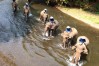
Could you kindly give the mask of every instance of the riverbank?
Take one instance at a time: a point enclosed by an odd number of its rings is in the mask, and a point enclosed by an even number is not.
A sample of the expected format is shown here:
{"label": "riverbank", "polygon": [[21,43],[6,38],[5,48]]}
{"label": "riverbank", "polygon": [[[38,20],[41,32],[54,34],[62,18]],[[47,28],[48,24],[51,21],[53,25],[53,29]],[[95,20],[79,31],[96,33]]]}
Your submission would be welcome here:
{"label": "riverbank", "polygon": [[56,8],[65,13],[66,14],[67,14],[85,23],[89,25],[94,28],[99,29],[99,15],[97,15],[81,10],[83,9],[71,8],[66,8],[57,6]]}

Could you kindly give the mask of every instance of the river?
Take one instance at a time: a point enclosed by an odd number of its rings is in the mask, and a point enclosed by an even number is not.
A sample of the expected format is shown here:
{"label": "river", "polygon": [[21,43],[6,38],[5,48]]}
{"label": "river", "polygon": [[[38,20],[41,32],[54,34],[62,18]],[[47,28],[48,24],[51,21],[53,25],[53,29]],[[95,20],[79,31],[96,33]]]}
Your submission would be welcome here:
{"label": "river", "polygon": [[[16,15],[13,15],[11,4],[11,0],[4,0],[0,1],[0,66],[67,66],[66,59],[67,57],[68,59],[68,54],[72,54],[72,52],[70,49],[66,50],[64,50],[57,46],[61,43],[62,43],[62,39],[60,35],[59,34],[64,31],[67,25],[74,27],[78,30],[79,33],[78,36],[83,35],[87,36],[89,38],[90,42],[89,46],[88,44],[89,53],[87,57],[87,63],[83,65],[86,66],[98,66],[99,64],[99,47],[98,49],[99,43],[99,30],[93,28],[78,20],[71,17],[70,16],[63,13],[54,7],[52,7],[40,4],[35,4],[31,5],[31,12],[33,15],[29,20],[28,22],[25,21],[22,13],[22,9],[25,2],[26,1],[19,1],[19,5],[20,9]],[[42,34],[44,30],[44,27],[41,22],[37,20],[39,18],[39,14],[42,9],[47,8],[48,10],[49,15],[53,16],[53,17],[59,21],[60,25],[57,32],[59,33],[55,36],[55,37],[48,41],[43,40],[42,38],[43,38]]]}

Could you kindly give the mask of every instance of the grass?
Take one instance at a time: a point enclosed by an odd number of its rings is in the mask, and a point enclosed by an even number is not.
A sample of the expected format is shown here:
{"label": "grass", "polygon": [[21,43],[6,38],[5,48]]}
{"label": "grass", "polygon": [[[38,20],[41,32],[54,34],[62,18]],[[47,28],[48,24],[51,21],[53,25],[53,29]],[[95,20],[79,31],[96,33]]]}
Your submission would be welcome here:
{"label": "grass", "polygon": [[99,12],[93,13],[85,11],[81,9],[73,8],[63,8],[65,7],[61,8],[65,11],[63,12],[67,12],[66,13],[74,16],[83,20],[87,20],[87,21],[92,23],[99,24]]}

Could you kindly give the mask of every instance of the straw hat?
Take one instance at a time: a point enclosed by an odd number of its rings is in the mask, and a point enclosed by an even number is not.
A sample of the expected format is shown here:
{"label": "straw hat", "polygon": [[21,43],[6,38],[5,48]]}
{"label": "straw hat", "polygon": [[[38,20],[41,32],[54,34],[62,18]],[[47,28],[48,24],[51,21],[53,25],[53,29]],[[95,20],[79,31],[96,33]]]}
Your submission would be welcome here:
{"label": "straw hat", "polygon": [[77,39],[77,43],[80,43],[79,39],[80,40],[81,39],[85,39],[85,42],[84,42],[87,46],[89,43],[89,39],[85,36],[79,36]]}

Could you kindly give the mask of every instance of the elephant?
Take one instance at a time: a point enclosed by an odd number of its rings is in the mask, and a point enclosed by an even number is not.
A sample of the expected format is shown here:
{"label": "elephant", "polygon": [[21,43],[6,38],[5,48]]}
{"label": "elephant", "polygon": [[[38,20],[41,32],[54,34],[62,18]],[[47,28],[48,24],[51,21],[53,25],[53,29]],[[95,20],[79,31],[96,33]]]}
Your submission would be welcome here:
{"label": "elephant", "polygon": [[52,36],[54,36],[55,35],[57,30],[59,26],[59,22],[56,20],[54,20],[54,23],[52,27],[51,28],[52,32]]}
{"label": "elephant", "polygon": [[76,44],[75,47],[77,48],[74,49],[75,51],[74,55],[73,53],[72,61],[71,62],[77,65],[79,64],[77,63],[81,60],[82,52],[84,54],[88,54],[88,51],[85,45],[83,44],[84,45]]}
{"label": "elephant", "polygon": [[12,4],[13,10],[14,14],[16,12],[18,8],[18,5],[14,0]]}
{"label": "elephant", "polygon": [[54,35],[56,31],[59,26],[59,22],[56,20],[54,20],[54,23],[48,22],[46,23],[44,31],[44,33],[45,35],[47,31],[48,32],[48,36],[54,36]]}
{"label": "elephant", "polygon": [[[87,47],[86,47],[89,43],[89,39],[85,36],[79,36],[77,39],[77,40],[76,44],[71,48],[74,50],[75,50],[75,52],[72,59],[72,63],[78,64],[78,63],[81,59],[81,55],[82,57],[85,53],[87,56],[88,52]],[[83,56],[83,58],[84,58],[84,57]]]}
{"label": "elephant", "polygon": [[29,7],[24,7],[24,14],[26,21],[27,21],[29,17],[30,9]]}
{"label": "elephant", "polygon": [[72,27],[71,30],[71,32],[66,32],[65,30],[62,34],[61,32],[61,35],[63,39],[63,45],[61,45],[65,48],[67,48],[71,46],[72,42],[74,42],[76,38],[77,34],[78,36],[78,31],[76,30],[77,29]]}
{"label": "elephant", "polygon": [[48,16],[49,16],[44,10],[40,12],[40,20],[44,22],[44,26],[48,20]]}

